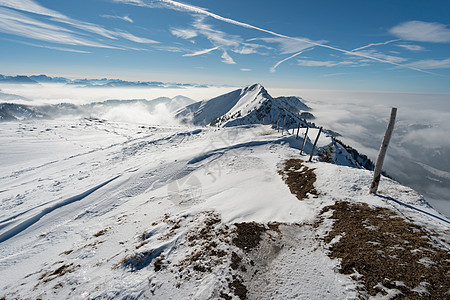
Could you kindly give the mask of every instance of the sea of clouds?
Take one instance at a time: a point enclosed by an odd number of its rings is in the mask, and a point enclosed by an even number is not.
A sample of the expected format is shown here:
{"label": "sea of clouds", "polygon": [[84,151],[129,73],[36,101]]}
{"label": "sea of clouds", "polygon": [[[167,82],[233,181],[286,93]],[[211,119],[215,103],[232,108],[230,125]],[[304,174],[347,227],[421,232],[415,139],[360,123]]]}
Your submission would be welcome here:
{"label": "sea of clouds", "polygon": [[384,165],[384,170],[391,176],[405,185],[412,187],[423,195],[435,209],[450,217],[450,139],[448,138],[450,130],[450,94],[431,94],[355,91],[292,90],[282,90],[274,89],[273,95],[290,94],[300,96],[313,109],[313,113],[316,117],[316,123],[341,134],[340,139],[368,156],[375,161],[385,131],[392,107],[398,107],[397,117],[394,132]]}
{"label": "sea of clouds", "polygon": [[[313,109],[312,113],[316,116],[316,124],[340,133],[342,141],[369,156],[374,162],[389,119],[391,107],[398,107],[397,119],[394,132],[383,169],[396,180],[415,189],[422,194],[431,205],[442,213],[450,217],[450,141],[448,135],[450,128],[450,95],[442,94],[426,94],[356,91],[292,90],[266,87],[271,96],[299,96]],[[227,87],[151,88],[109,88],[97,87],[93,88],[72,86],[57,84],[42,84],[40,85],[0,85],[0,93],[25,97],[12,101],[0,101],[34,105],[68,103],[83,105],[112,99],[119,100],[142,99],[150,100],[160,97],[174,97],[181,94],[196,101],[206,100],[231,91],[236,88]],[[142,123],[158,125],[179,125],[169,108],[162,103],[150,110],[140,102],[111,106],[95,106],[90,113],[94,117],[115,121]]]}

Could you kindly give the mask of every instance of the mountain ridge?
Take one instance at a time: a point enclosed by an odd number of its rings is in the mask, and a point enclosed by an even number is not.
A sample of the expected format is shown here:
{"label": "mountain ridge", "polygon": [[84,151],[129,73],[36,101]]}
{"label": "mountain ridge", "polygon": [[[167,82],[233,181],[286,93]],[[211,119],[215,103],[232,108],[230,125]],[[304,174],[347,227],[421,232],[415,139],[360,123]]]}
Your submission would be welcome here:
{"label": "mountain ridge", "polygon": [[273,98],[261,84],[257,83],[216,97],[211,99],[195,103],[179,110],[174,116],[184,122],[190,122],[196,125],[207,125],[221,127],[227,127],[239,125],[258,124],[276,124],[290,128],[299,124],[302,126],[312,125],[300,117],[301,112],[309,111],[311,109],[307,105],[303,103],[301,98],[293,96],[289,97],[281,97]]}

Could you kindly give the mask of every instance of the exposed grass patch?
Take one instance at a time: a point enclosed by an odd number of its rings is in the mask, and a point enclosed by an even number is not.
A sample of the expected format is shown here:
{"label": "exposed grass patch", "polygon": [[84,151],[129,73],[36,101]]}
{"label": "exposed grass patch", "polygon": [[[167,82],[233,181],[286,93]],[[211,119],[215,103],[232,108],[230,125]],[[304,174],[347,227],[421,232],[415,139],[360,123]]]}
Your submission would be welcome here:
{"label": "exposed grass patch", "polygon": [[259,245],[261,240],[261,236],[267,229],[263,224],[259,224],[254,222],[248,223],[238,223],[234,224],[236,227],[236,236],[233,240],[233,244],[245,251],[249,251]]}
{"label": "exposed grass patch", "polygon": [[60,266],[52,272],[52,271],[45,272],[39,277],[39,281],[34,287],[35,290],[39,284],[43,283],[47,283],[65,275],[65,274],[74,272],[77,268],[82,267],[79,265],[75,265],[72,263],[70,264],[64,264]]}
{"label": "exposed grass patch", "polygon": [[309,198],[309,195],[318,196],[318,193],[314,187],[314,184],[316,180],[316,176],[314,172],[313,173],[314,169],[310,169],[303,164],[303,160],[299,159],[288,159],[284,164],[284,168],[278,172],[281,175],[288,186],[292,194],[296,195],[299,200]]}
{"label": "exposed grass patch", "polygon": [[109,227],[104,229],[103,229],[99,231],[92,236],[97,237],[98,237],[103,235],[110,229]]}
{"label": "exposed grass patch", "polygon": [[149,265],[153,257],[153,255],[152,251],[142,251],[144,252],[135,253],[131,255],[126,256],[113,267],[116,268],[120,266],[131,269],[131,271],[136,271],[141,269]]}
{"label": "exposed grass patch", "polygon": [[335,220],[332,229],[324,239],[327,244],[338,236],[338,241],[330,245],[329,257],[341,259],[341,265],[340,272],[344,274],[359,274],[360,280],[364,287],[364,292],[372,296],[379,294],[386,294],[385,290],[394,289],[402,292],[397,297],[405,299],[450,299],[450,253],[441,245],[436,245],[431,237],[435,234],[415,224],[409,222],[387,208],[372,208],[365,204],[352,204],[348,202],[337,202],[336,204],[324,208],[322,213],[332,210],[333,214],[331,218]]}

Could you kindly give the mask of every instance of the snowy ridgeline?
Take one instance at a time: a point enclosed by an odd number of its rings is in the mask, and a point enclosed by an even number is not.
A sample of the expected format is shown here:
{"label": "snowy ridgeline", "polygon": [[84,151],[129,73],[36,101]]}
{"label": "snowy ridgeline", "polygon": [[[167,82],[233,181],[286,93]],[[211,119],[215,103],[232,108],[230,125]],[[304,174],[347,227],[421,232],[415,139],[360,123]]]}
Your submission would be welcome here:
{"label": "snowy ridgeline", "polygon": [[[449,288],[448,278],[449,221],[435,211],[413,190],[387,178],[382,178],[378,195],[368,195],[372,173],[361,166],[345,148],[326,133],[322,135],[312,163],[301,163],[299,159],[307,160],[307,156],[298,154],[307,128],[300,128],[298,140],[292,131],[281,134],[271,125],[256,124],[262,107],[268,122],[276,122],[284,113],[297,121],[299,111],[286,110],[258,86],[251,86],[229,107],[204,102],[177,112],[199,124],[214,124],[208,127],[173,126],[169,127],[140,125],[84,118],[77,120],[34,120],[2,123],[0,134],[0,274],[0,298],[81,298],[228,299],[354,299],[378,295],[388,297],[404,294],[409,296],[444,295]],[[309,128],[304,153],[309,156],[318,128]],[[359,256],[351,263],[339,256],[348,249],[357,254],[362,250],[370,262]],[[409,264],[423,276],[415,277],[406,268]],[[361,244],[350,247],[346,237],[352,237]],[[357,225],[351,230],[344,224],[352,224],[354,218]],[[243,119],[256,121],[241,125]],[[296,101],[288,100],[289,105],[298,105]],[[340,226],[339,219],[347,221]]]}
{"label": "snowy ridgeline", "polygon": [[259,84],[255,84],[245,88],[236,90],[227,94],[222,95],[212,99],[191,104],[177,112],[176,117],[190,123],[197,125],[205,125],[229,127],[238,125],[259,124],[275,124],[280,121],[279,125],[287,128],[291,128],[299,124],[306,126],[307,122],[302,117],[314,118],[311,114],[301,114],[311,109],[303,103],[301,98],[295,97],[282,97],[274,98],[270,96],[263,86]]}

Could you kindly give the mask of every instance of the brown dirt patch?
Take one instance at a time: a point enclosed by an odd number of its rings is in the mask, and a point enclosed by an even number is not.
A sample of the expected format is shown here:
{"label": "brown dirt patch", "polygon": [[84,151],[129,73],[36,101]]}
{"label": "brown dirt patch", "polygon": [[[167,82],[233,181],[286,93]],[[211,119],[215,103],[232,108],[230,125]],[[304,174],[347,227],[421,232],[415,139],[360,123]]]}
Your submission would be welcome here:
{"label": "brown dirt patch", "polygon": [[238,223],[234,224],[236,227],[236,236],[233,240],[233,244],[245,251],[249,251],[254,248],[258,246],[261,240],[261,236],[267,229],[263,224],[259,224],[254,222],[248,223]]}
{"label": "brown dirt patch", "polygon": [[299,200],[305,199],[312,195],[316,197],[318,196],[318,193],[314,187],[314,184],[316,180],[316,176],[313,169],[308,168],[303,164],[303,160],[299,159],[288,159],[284,164],[283,170],[280,170],[279,173],[283,178],[285,182],[289,187],[292,194],[296,195]]}
{"label": "brown dirt patch", "polygon": [[348,202],[337,202],[336,204],[324,208],[322,212],[333,211],[332,219],[335,219],[332,229],[324,239],[326,243],[330,243],[336,236],[341,238],[330,246],[329,257],[342,259],[340,272],[347,275],[358,273],[362,276],[360,280],[364,287],[364,291],[373,297],[380,292],[385,295],[384,289],[396,289],[402,292],[395,298],[410,299],[449,299],[450,281],[450,253],[441,245],[436,245],[432,238],[435,234],[415,224],[409,222],[392,211],[385,208],[372,208],[365,204],[352,204]]}

